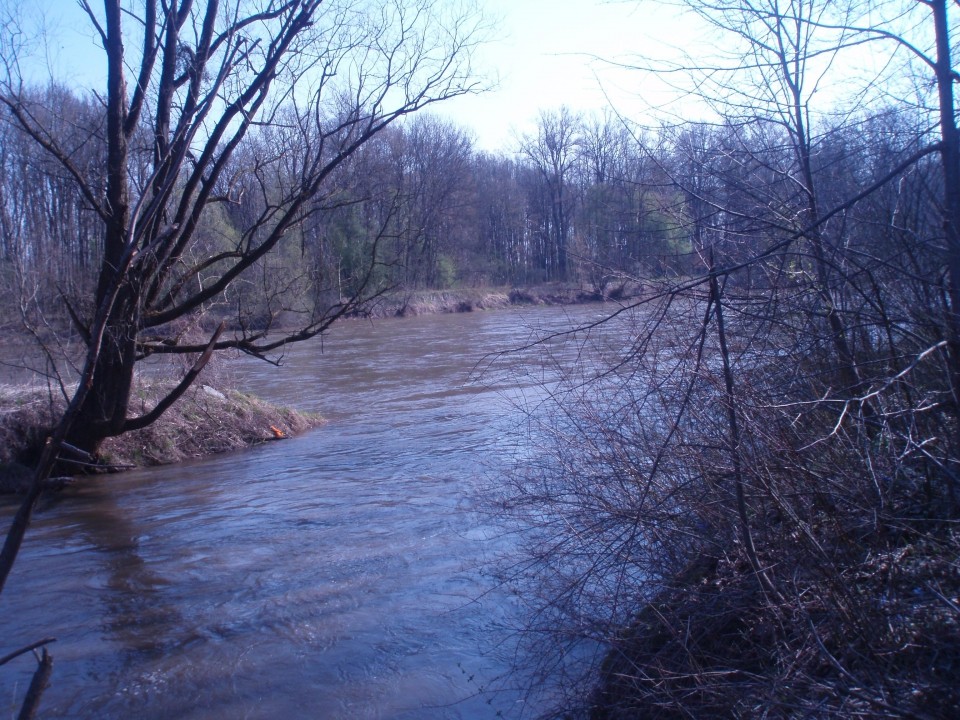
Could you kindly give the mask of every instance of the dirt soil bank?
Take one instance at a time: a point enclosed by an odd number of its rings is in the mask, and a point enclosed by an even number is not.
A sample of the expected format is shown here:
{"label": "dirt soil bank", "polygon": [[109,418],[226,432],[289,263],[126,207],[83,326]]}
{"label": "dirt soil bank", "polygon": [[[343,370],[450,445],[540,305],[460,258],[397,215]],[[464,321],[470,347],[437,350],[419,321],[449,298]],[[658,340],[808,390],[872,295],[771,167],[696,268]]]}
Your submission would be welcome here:
{"label": "dirt soil bank", "polygon": [[[197,384],[151,427],[106,440],[99,459],[106,469],[118,469],[171,463],[237,449],[299,433],[322,424],[322,418],[291,409],[274,406],[255,397],[221,387]],[[603,301],[619,301],[637,297],[643,291],[639,284],[622,284],[603,293],[571,284],[556,283],[524,288],[487,288],[406,292],[385,296],[364,310],[363,317],[386,318],[499,309],[517,305],[569,305]],[[22,492],[31,480],[31,468],[50,429],[64,407],[64,400],[43,386],[0,385],[0,493]],[[130,411],[138,415],[153,407],[165,389],[160,384],[139,386]]]}
{"label": "dirt soil bank", "polygon": [[617,286],[604,293],[597,290],[570,284],[554,283],[522,288],[489,288],[416,291],[387,295],[362,311],[361,316],[378,318],[414,316],[429,314],[455,313],[497,309],[520,305],[569,305],[607,301],[619,301],[639,296],[642,290],[639,284]]}
{"label": "dirt soil bank", "polygon": [[[288,408],[278,407],[238,391],[198,384],[151,426],[107,440],[101,450],[101,462],[112,469],[158,465],[234,450],[296,434],[323,424],[321,417]],[[19,492],[31,479],[30,469],[52,424],[64,407],[63,398],[50,396],[46,388],[38,386],[2,386],[0,390],[0,492]],[[153,406],[166,387],[158,385],[141,385],[135,392],[132,411],[138,413]]]}

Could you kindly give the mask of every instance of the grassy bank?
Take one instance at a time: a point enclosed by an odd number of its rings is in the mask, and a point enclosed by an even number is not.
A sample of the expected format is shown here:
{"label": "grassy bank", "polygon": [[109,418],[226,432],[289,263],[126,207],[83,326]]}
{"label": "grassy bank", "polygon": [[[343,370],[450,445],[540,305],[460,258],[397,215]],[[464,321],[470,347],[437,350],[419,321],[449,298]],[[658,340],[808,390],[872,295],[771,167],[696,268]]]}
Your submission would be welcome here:
{"label": "grassy bank", "polygon": [[[108,439],[102,447],[100,460],[106,470],[165,464],[238,449],[277,439],[278,433],[289,436],[322,424],[322,418],[291,409],[274,406],[255,397],[238,391],[198,384],[150,427]],[[30,479],[29,467],[36,459],[45,437],[64,406],[62,397],[53,396],[42,386],[2,386],[0,390],[0,492],[19,492]],[[139,385],[131,409],[135,414],[151,408],[167,388],[162,383]]]}

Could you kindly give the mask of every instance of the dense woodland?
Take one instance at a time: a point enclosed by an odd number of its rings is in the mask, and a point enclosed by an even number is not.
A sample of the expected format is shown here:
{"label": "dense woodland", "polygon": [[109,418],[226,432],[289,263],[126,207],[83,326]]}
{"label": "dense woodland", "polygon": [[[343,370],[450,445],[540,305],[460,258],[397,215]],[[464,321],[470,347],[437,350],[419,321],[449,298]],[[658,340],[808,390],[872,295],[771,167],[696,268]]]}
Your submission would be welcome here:
{"label": "dense woodland", "polygon": [[[548,282],[574,282],[608,296],[627,280],[675,278],[703,271],[707,246],[734,262],[752,257],[770,244],[769,228],[795,232],[807,199],[794,171],[797,150],[787,130],[743,120],[638,130],[611,113],[582,116],[561,108],[540,113],[536,133],[516,139],[516,147],[497,154],[475,150],[468,131],[436,116],[420,115],[385,130],[337,170],[336,178],[286,237],[282,251],[261,262],[259,283],[229,288],[213,304],[263,323],[271,311],[329,301],[331,294],[350,294],[374,256],[378,285],[396,290],[533,285]],[[816,184],[818,210],[831,211],[876,182],[882,186],[829,223],[830,247],[871,245],[874,252],[906,235],[924,237],[940,221],[930,198],[938,183],[935,159],[896,169],[924,146],[921,113],[883,107],[846,116],[834,127],[819,127],[809,149],[810,181]],[[2,142],[2,259],[5,281],[32,299],[46,316],[62,319],[65,298],[79,306],[91,295],[102,256],[101,222],[69,174],[20,128],[6,122]],[[203,239],[183,262],[195,266],[191,281],[200,286],[218,270],[209,260],[243,244],[243,231],[296,176],[301,149],[276,126],[262,130],[235,156],[198,231]],[[94,176],[106,166],[98,100],[54,86],[28,92],[30,112],[42,118],[51,106],[60,109],[53,129],[77,166]],[[283,157],[290,176],[245,176],[244,169],[272,152]],[[148,157],[150,139],[146,131],[132,155]],[[761,281],[757,270],[749,281]]]}
{"label": "dense woodland", "polygon": [[[546,680],[585,639],[605,649],[586,676],[596,692],[570,682],[594,717],[950,717],[960,705],[960,575],[956,521],[960,514],[960,137],[956,121],[955,6],[943,0],[903,3],[690,3],[686,4],[726,40],[720,57],[665,64],[637,61],[638,92],[652,73],[677,77],[703,114],[693,122],[545,109],[531,132],[497,154],[476,151],[468,132],[420,109],[471,88],[464,75],[408,96],[391,115],[380,108],[387,91],[351,106],[342,95],[308,106],[283,93],[261,123],[229,117],[220,136],[208,135],[196,98],[220,76],[200,72],[200,52],[146,38],[140,45],[166,60],[161,73],[144,59],[141,78],[158,77],[148,111],[116,84],[106,98],[56,86],[4,86],[0,147],[0,261],[11,304],[3,313],[43,339],[52,331],[111,341],[84,366],[93,399],[76,401],[79,435],[67,421],[60,436],[94,455],[99,439],[144,425],[164,410],[128,419],[124,391],[106,380],[155,352],[200,356],[227,346],[263,356],[274,348],[263,331],[293,322],[305,328],[283,341],[307,339],[386,291],[572,282],[618,302],[610,311],[633,316],[632,343],[599,374],[572,369],[548,389],[556,412],[531,418],[532,452],[497,492],[498,507],[516,526],[526,554],[502,573],[532,603],[527,638]],[[219,66],[265,88],[272,82],[211,42],[198,15],[192,45],[230,56]],[[181,126],[191,128],[190,143],[171,130],[170,117],[191,110]],[[197,321],[204,314],[228,321],[230,337]],[[867,45],[882,58],[867,70],[856,60]],[[622,300],[625,284],[644,285],[643,297]],[[200,342],[187,334],[187,325],[206,328]]]}
{"label": "dense woodland", "polygon": [[[226,314],[241,306],[243,315],[264,320],[263,314],[300,304],[328,302],[330,293],[351,294],[375,252],[378,284],[397,290],[493,286],[526,286],[549,282],[574,282],[609,292],[619,279],[685,274],[694,269],[690,198],[678,180],[692,143],[718,143],[716,152],[723,152],[723,130],[704,125],[671,139],[664,135],[641,142],[613,115],[582,117],[564,108],[542,112],[536,135],[518,139],[515,149],[495,154],[475,150],[468,132],[434,115],[421,115],[385,130],[337,170],[336,177],[288,236],[280,253],[262,262],[261,279],[269,287],[231,287],[216,300]],[[9,121],[0,127],[2,137],[2,259],[5,281],[32,297],[50,319],[62,316],[64,296],[77,305],[91,295],[102,256],[101,222],[74,181],[46,151]],[[234,157],[217,191],[220,201],[202,218],[201,241],[185,262],[198,264],[192,281],[201,284],[217,270],[199,265],[218,253],[228,253],[243,242],[243,230],[293,178],[244,176],[244,169],[273,152],[287,159],[281,171],[296,176],[302,151],[281,126],[261,129]],[[102,110],[97,99],[54,86],[27,92],[29,112],[42,119],[52,106],[58,109],[53,130],[77,167],[94,176],[105,167]],[[151,139],[144,130],[132,156],[148,158]]]}

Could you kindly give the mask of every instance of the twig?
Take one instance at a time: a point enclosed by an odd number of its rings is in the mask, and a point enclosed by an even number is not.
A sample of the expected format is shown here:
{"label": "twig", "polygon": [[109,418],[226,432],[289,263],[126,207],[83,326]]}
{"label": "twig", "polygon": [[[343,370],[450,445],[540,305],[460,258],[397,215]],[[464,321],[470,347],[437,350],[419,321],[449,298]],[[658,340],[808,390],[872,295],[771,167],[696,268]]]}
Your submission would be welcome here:
{"label": "twig", "polygon": [[56,638],[52,637],[48,637],[32,643],[26,646],[12,652],[0,658],[0,666],[19,656],[39,647],[56,641]]}
{"label": "twig", "polygon": [[38,667],[34,674],[19,714],[17,720],[33,720],[43,693],[48,685],[53,665],[53,658],[44,647],[38,662]]}
{"label": "twig", "polygon": [[[85,459],[91,463],[96,459],[91,454],[64,441],[61,444],[61,448],[65,449],[74,454]],[[65,461],[61,456],[60,460]]]}
{"label": "twig", "polygon": [[932,582],[926,583],[927,588],[952,609],[956,613],[960,614],[960,606],[955,602],[943,594]]}

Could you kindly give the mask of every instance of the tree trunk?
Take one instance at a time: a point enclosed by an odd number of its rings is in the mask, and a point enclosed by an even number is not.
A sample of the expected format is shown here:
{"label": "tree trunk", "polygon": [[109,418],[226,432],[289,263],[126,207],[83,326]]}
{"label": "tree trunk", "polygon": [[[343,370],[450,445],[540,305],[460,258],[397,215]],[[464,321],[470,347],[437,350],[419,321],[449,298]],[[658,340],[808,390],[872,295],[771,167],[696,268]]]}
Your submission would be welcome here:
{"label": "tree trunk", "polygon": [[103,323],[104,330],[99,351],[91,359],[94,366],[87,393],[78,409],[76,419],[65,438],[67,443],[95,457],[104,438],[122,433],[126,416],[136,358],[136,343],[140,317],[139,296],[135,289],[136,280],[128,275],[129,257],[128,247],[133,244],[130,226],[128,146],[126,131],[127,101],[124,71],[124,52],[122,28],[122,9],[119,0],[105,2],[106,50],[108,61],[107,94],[107,166],[106,207],[108,214],[104,229],[104,257],[96,293],[97,323]]}
{"label": "tree trunk", "polygon": [[96,361],[88,392],[77,413],[77,418],[65,439],[67,443],[95,457],[104,439],[122,433],[126,419],[133,379],[136,353],[136,328],[128,321],[122,321],[108,325],[101,351]]}
{"label": "tree trunk", "polygon": [[946,0],[932,0],[931,5],[934,21],[937,51],[937,56],[935,69],[938,88],[941,135],[941,156],[943,167],[944,191],[944,211],[943,225],[947,250],[948,292],[950,306],[947,311],[948,338],[951,360],[951,377],[955,404],[960,414],[960,134],[956,122],[953,85],[954,81]]}
{"label": "tree trunk", "polygon": [[[960,133],[956,121],[950,34],[946,0],[932,0],[930,5],[933,13],[937,53],[935,68],[938,92],[941,133],[941,156],[944,182],[943,225],[945,236],[948,295],[949,306],[946,310],[947,338],[949,350],[949,372],[955,417],[960,416]],[[952,505],[956,508],[958,503],[957,482],[953,473],[949,473],[948,489]],[[955,457],[960,450],[960,431],[955,431],[953,440]]]}

